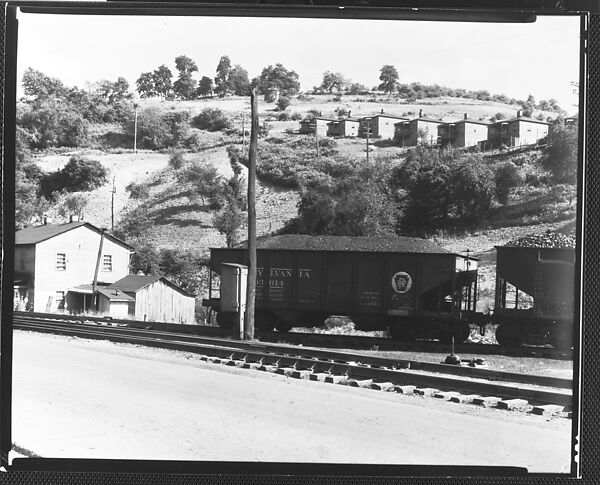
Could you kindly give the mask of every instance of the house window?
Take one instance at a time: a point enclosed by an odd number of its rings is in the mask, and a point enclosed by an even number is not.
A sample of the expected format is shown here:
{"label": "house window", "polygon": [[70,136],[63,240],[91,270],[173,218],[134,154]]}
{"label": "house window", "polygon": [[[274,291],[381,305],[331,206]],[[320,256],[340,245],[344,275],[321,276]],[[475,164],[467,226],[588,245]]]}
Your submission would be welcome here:
{"label": "house window", "polygon": [[64,309],[65,305],[65,292],[63,291],[56,291],[55,300],[56,298],[57,309]]}
{"label": "house window", "polygon": [[57,253],[56,264],[56,270],[63,271],[67,270],[66,269],[66,253]]}
{"label": "house window", "polygon": [[102,270],[103,271],[108,272],[112,272],[112,255],[103,255]]}

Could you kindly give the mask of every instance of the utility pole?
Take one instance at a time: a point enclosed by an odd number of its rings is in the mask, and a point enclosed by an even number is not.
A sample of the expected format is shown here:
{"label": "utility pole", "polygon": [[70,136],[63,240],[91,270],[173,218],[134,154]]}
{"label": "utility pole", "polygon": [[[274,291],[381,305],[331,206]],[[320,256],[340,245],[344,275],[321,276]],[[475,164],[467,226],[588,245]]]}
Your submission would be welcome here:
{"label": "utility pole", "polygon": [[256,218],[255,195],[256,164],[258,136],[259,127],[257,94],[256,89],[251,89],[251,124],[248,171],[248,262],[247,290],[246,299],[246,317],[244,335],[245,340],[254,340],[254,323],[257,264],[256,247]]}
{"label": "utility pole", "polygon": [[102,257],[102,253],[103,245],[106,229],[104,227],[101,231],[101,237],[99,247],[96,264],[93,282],[92,295],[92,307],[95,311],[96,307],[96,292],[98,275],[100,263]]}
{"label": "utility pole", "polygon": [[114,231],[114,196],[116,192],[115,181],[116,174],[114,172],[113,174],[112,182],[111,197],[111,231]]}
{"label": "utility pole", "polygon": [[318,124],[316,118],[315,120],[315,135],[316,151],[317,161],[321,160],[320,159],[319,148],[318,127]]}
{"label": "utility pole", "polygon": [[370,130],[371,118],[366,118],[366,156],[367,164],[369,161],[369,138]]}
{"label": "utility pole", "polygon": [[134,148],[133,150],[135,154],[137,151],[137,129],[138,109],[138,104],[134,103]]}
{"label": "utility pole", "polygon": [[242,112],[242,122],[243,140],[243,148],[242,153],[246,152],[245,151],[246,145],[246,139],[245,120],[245,114],[246,113]]}

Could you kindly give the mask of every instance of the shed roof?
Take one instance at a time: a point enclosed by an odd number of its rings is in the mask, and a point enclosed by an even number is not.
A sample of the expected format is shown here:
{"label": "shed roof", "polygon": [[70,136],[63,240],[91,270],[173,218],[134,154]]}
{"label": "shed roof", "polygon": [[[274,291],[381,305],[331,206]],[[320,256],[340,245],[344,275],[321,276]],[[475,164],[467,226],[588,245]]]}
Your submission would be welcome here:
{"label": "shed roof", "polygon": [[369,117],[372,118],[383,117],[390,118],[403,120],[407,120],[410,119],[404,116],[395,115],[383,113],[384,114],[380,113],[378,114],[376,114]]}
{"label": "shed roof", "polygon": [[188,296],[194,296],[194,295],[184,290],[180,287],[163,276],[157,275],[128,275],[123,278],[107,286],[106,289],[111,290],[116,289],[125,292],[137,292],[146,287],[158,281],[161,281],[168,286],[181,293]]}
{"label": "shed roof", "polygon": [[[34,245],[52,238],[59,235],[80,227],[85,227],[101,235],[102,230],[88,222],[84,221],[77,221],[63,224],[48,224],[37,226],[31,226],[15,232],[15,245]],[[109,239],[119,244],[128,249],[132,250],[133,248],[123,241],[105,231],[105,236]]]}
{"label": "shed roof", "polygon": [[[265,236],[257,238],[257,249],[273,249],[309,251],[338,251],[371,252],[416,253],[450,254],[450,252],[438,245],[428,240],[401,236],[379,237],[322,236],[300,235],[289,234],[277,236]],[[244,242],[239,247],[246,247],[248,243]]]}
{"label": "shed roof", "polygon": [[121,290],[101,288],[96,291],[101,294],[107,298],[111,301],[124,301],[129,302],[135,301],[135,298],[131,297]]}

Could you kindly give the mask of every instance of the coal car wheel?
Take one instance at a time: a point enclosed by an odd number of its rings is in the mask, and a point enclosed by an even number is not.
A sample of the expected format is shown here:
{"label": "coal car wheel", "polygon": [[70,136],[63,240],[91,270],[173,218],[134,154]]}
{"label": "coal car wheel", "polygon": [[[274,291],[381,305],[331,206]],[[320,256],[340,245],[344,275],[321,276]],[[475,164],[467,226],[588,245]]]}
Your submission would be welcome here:
{"label": "coal car wheel", "polygon": [[290,331],[293,326],[291,324],[283,322],[280,322],[275,325],[276,330],[281,333],[286,333]]}
{"label": "coal car wheel", "polygon": [[437,338],[444,343],[451,343],[453,336],[455,344],[466,342],[470,334],[470,326],[466,323],[458,323],[445,328],[437,334]]}
{"label": "coal car wheel", "polygon": [[568,351],[572,349],[573,345],[573,337],[571,333],[563,331],[553,330],[550,334],[548,341],[556,350],[561,351]]}
{"label": "coal car wheel", "polygon": [[520,330],[517,326],[512,325],[500,324],[497,328],[495,333],[496,339],[499,345],[506,348],[512,348],[519,347],[523,342],[523,336]]}
{"label": "coal car wheel", "polygon": [[403,342],[412,342],[414,339],[414,335],[412,331],[408,328],[404,326],[393,325],[389,327],[389,333],[391,338],[398,341]]}

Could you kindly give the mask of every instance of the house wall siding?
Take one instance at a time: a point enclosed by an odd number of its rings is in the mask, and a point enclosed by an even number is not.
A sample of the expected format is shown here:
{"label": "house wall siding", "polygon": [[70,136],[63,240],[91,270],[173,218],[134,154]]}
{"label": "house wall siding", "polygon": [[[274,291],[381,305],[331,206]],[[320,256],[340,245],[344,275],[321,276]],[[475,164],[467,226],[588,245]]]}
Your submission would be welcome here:
{"label": "house wall siding", "polygon": [[475,123],[461,123],[458,125],[459,129],[458,135],[453,145],[456,147],[467,147],[474,146],[481,142],[487,141],[488,137],[488,126]]}
{"label": "house wall siding", "polygon": [[[93,281],[101,235],[85,226],[74,229],[36,244],[35,257],[35,294],[33,308],[35,312],[53,311],[57,309],[56,296],[57,291],[62,291],[66,293],[69,288],[84,284],[92,284]],[[112,255],[112,271],[102,271],[102,261],[98,273],[98,281],[111,283],[126,276],[129,271],[129,250],[105,237],[103,245],[102,255]],[[66,270],[56,270],[57,253],[64,253],[66,257]]]}
{"label": "house wall siding", "polygon": [[195,297],[184,295],[159,280],[136,292],[135,297],[135,316],[137,320],[173,323],[195,323]]}

